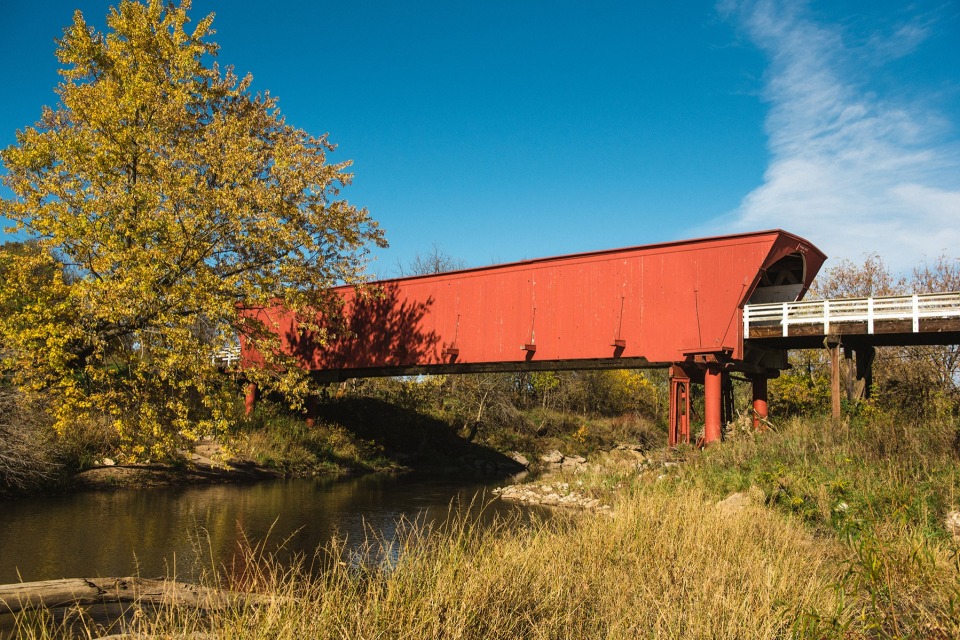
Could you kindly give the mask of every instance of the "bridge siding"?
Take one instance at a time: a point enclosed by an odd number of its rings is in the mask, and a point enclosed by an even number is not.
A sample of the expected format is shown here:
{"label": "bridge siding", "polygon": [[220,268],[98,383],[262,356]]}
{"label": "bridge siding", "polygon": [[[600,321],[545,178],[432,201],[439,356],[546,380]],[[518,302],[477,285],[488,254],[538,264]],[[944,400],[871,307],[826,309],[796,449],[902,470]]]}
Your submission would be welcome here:
{"label": "bridge siding", "polygon": [[[433,275],[383,281],[372,285],[383,297],[357,296],[351,287],[336,290],[345,302],[345,317],[352,335],[320,348],[310,342],[311,337],[299,338],[297,322],[280,308],[262,312],[279,324],[287,349],[300,355],[303,367],[317,371],[371,372],[389,373],[390,368],[439,365],[517,364],[641,358],[664,365],[685,360],[687,350],[711,351],[730,346],[734,360],[743,357],[741,308],[759,282],[761,270],[799,248],[809,256],[805,286],[809,286],[825,256],[804,239],[779,230],[558,257]],[[625,348],[615,350],[618,324]],[[259,358],[245,347],[245,361],[255,363]],[[460,350],[455,359],[443,352],[450,346]],[[535,353],[522,350],[524,344],[536,344]]]}

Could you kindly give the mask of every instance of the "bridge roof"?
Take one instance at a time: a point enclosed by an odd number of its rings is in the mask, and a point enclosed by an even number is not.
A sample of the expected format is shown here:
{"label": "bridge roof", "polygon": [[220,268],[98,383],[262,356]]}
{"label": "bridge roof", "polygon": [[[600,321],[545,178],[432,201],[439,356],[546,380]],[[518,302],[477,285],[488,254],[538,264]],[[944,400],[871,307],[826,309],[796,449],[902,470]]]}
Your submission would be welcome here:
{"label": "bridge roof", "polygon": [[[787,296],[791,302],[804,294],[826,257],[809,241],[780,229],[557,256],[436,274],[391,279],[372,283],[359,294],[350,286],[335,290],[344,300],[344,318],[325,320],[331,331],[341,337],[322,347],[283,309],[261,310],[262,316],[277,325],[287,350],[297,355],[305,368],[339,377],[453,371],[659,366],[686,360],[696,353],[723,352],[734,360],[743,356],[742,306],[761,290],[766,297]],[[772,272],[793,277],[786,283],[768,281]],[[257,362],[256,354],[246,351],[245,360]]]}
{"label": "bridge roof", "polygon": [[[429,274],[423,274],[382,279],[370,284],[378,284],[460,276],[466,274],[516,268],[522,268],[558,262],[565,262],[573,260],[586,260],[639,252],[650,253],[661,251],[694,251],[699,245],[720,243],[729,246],[735,246],[749,240],[758,239],[765,241],[772,239],[784,240],[787,244],[795,243],[814,255],[823,263],[828,257],[807,240],[797,235],[781,229],[767,230],[670,241],[575,253],[480,266]],[[341,291],[353,287],[339,287]]]}

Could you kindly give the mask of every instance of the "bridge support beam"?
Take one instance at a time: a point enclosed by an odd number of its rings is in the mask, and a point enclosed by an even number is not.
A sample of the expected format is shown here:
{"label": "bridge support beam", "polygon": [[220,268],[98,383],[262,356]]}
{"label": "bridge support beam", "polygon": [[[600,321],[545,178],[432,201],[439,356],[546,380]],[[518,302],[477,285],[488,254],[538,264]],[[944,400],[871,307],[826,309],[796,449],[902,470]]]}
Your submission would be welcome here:
{"label": "bridge support beam", "polygon": [[669,426],[669,446],[674,447],[681,443],[689,444],[690,440],[690,386],[691,382],[690,377],[680,366],[674,365],[670,367],[670,403]]}
{"label": "bridge support beam", "polygon": [[871,388],[873,384],[872,367],[876,353],[876,349],[872,346],[863,346],[855,349],[856,363],[856,375],[858,380],[863,380],[864,384],[864,388],[863,395],[864,399],[870,399],[871,395]]}
{"label": "bridge support beam", "polygon": [[752,381],[753,403],[753,427],[757,430],[765,430],[769,411],[768,408],[768,378],[763,375],[758,375],[753,377]]}
{"label": "bridge support beam", "polygon": [[245,392],[245,415],[249,416],[254,412],[258,398],[258,385],[252,382],[247,384]]}
{"label": "bridge support beam", "polygon": [[721,425],[727,425],[735,419],[735,408],[733,382],[728,372],[723,372],[721,379]]}
{"label": "bridge support beam", "polygon": [[841,354],[840,343],[828,337],[824,342],[829,354],[831,365],[831,409],[832,417],[836,419],[840,417],[841,413],[841,365],[840,367]]}
{"label": "bridge support beam", "polygon": [[703,444],[707,445],[720,441],[722,434],[722,398],[723,378],[728,375],[719,367],[711,366],[705,369],[704,390],[704,431]]}

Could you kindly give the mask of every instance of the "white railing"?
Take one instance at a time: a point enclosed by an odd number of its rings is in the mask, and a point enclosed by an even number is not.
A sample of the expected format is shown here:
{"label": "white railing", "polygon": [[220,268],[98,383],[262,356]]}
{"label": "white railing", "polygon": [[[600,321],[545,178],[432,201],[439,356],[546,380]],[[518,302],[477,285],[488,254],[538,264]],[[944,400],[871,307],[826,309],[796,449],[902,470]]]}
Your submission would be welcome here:
{"label": "white railing", "polygon": [[911,320],[913,333],[920,333],[920,319],[960,317],[960,292],[946,293],[880,297],[839,299],[786,303],[772,303],[745,305],[743,315],[744,337],[750,337],[750,327],[781,325],[783,337],[789,336],[789,326],[816,324],[822,324],[824,333],[829,335],[831,324],[866,322],[868,334],[873,334],[876,321]]}
{"label": "white railing", "polygon": [[211,360],[214,365],[229,368],[240,361],[240,355],[241,351],[239,343],[236,345],[224,348],[214,353]]}

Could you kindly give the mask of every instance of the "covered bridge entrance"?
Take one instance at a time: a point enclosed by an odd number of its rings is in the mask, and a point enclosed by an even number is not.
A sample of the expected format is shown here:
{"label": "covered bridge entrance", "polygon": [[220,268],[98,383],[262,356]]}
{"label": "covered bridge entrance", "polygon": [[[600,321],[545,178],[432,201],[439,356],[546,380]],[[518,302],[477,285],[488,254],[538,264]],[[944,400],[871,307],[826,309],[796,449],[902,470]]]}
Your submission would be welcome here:
{"label": "covered bridge entrance", "polygon": [[[249,311],[280,335],[283,349],[320,380],[334,381],[357,377],[502,371],[616,368],[669,368],[671,377],[670,444],[690,441],[690,384],[704,384],[704,442],[719,440],[733,371],[752,380],[756,414],[766,417],[766,381],[786,366],[786,350],[778,345],[756,345],[744,339],[744,306],[750,303],[796,302],[805,294],[826,256],[806,240],[780,229],[571,255],[372,283],[360,290],[345,286],[335,291],[343,300],[342,317],[322,320],[328,331],[325,345],[281,307]],[[243,366],[256,366],[260,356],[242,340]]]}

